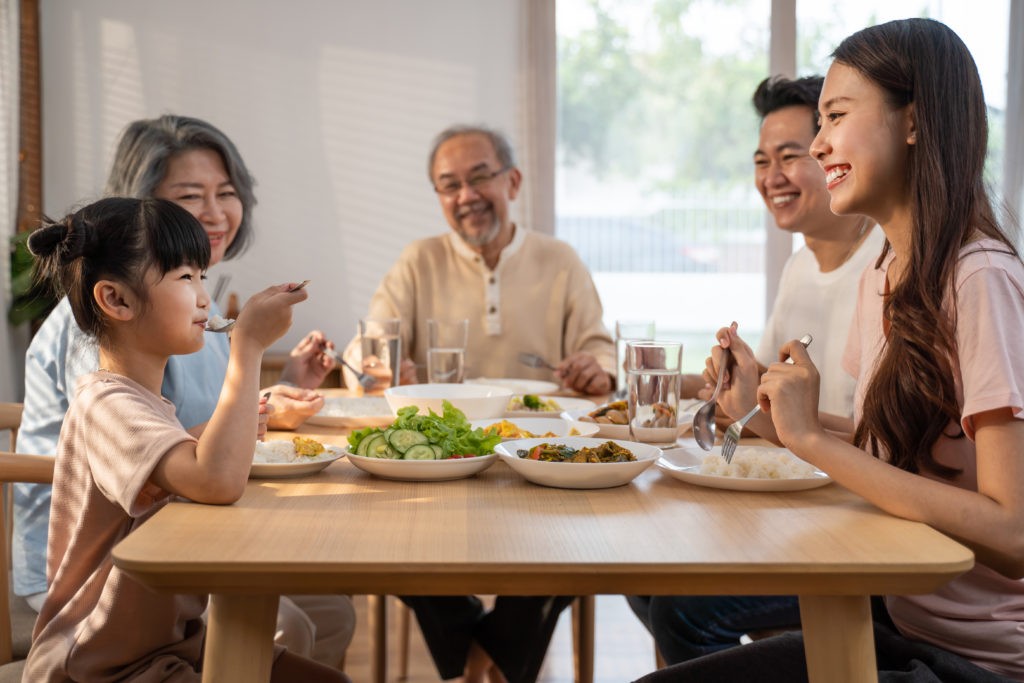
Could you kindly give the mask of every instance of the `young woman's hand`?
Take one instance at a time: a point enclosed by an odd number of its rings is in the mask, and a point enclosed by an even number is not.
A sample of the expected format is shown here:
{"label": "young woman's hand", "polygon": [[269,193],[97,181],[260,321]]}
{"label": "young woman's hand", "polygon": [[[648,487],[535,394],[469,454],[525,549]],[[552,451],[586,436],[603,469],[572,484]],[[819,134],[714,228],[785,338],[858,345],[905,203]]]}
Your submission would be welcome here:
{"label": "young woman's hand", "polygon": [[297,428],[307,419],[318,412],[324,406],[324,398],[318,392],[308,389],[283,385],[276,385],[261,391],[271,392],[270,405],[271,411],[269,415],[268,425],[270,429],[283,430],[292,430]]}
{"label": "young woman's hand", "polygon": [[329,356],[324,353],[324,349],[333,349],[334,345],[320,330],[314,330],[301,340],[291,351],[280,377],[281,381],[289,383],[301,388],[314,389],[320,386],[326,376],[335,366],[335,361]]}
{"label": "young woman's hand", "polygon": [[[819,375],[804,346],[796,340],[791,340],[780,349],[780,361],[771,364],[762,376],[757,395],[762,411],[771,418],[779,439],[784,445],[791,446],[808,435],[823,432],[818,415],[819,387]],[[792,363],[782,362],[786,358],[792,358]]]}

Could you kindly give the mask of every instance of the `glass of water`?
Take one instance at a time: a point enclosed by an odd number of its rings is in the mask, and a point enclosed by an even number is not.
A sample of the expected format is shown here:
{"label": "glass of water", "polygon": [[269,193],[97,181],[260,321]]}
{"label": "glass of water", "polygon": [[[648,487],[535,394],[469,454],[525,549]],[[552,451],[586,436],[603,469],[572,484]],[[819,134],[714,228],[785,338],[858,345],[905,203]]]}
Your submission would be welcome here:
{"label": "glass of water", "polygon": [[465,349],[468,339],[468,319],[443,320],[439,319],[428,319],[427,375],[429,383],[462,383],[464,379]]}
{"label": "glass of water", "polygon": [[626,346],[627,387],[628,393],[627,401],[630,432],[633,440],[650,444],[667,445],[675,443],[677,436],[677,413],[681,380],[681,368],[683,344],[676,342],[642,341],[628,341]]}
{"label": "glass of water", "polygon": [[653,340],[655,336],[655,321],[617,320],[615,324],[616,370],[616,385],[615,398],[619,400],[625,399],[627,395],[626,376],[625,366],[626,362],[626,345],[629,340]]}
{"label": "glass of water", "polygon": [[377,383],[368,393],[379,393],[389,386],[397,386],[400,380],[401,342],[400,332],[401,322],[399,318],[367,318],[359,320],[359,333],[361,341],[362,363],[363,371],[378,379]]}

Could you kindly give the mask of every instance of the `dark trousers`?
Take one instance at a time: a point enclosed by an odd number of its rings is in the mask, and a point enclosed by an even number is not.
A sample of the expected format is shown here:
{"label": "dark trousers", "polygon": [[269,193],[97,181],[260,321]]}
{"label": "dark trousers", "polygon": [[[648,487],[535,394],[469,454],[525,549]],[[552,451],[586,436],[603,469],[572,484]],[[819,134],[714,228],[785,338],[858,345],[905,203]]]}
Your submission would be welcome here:
{"label": "dark trousers", "polygon": [[425,640],[441,678],[446,680],[463,675],[470,645],[474,640],[485,650],[510,683],[533,683],[537,677],[560,614],[574,599],[566,596],[542,597],[498,596],[491,612],[485,611],[482,602],[474,596],[403,597],[399,598],[414,611]]}
{"label": "dark trousers", "polygon": [[[756,681],[760,683],[804,683],[808,681],[803,639],[801,632],[791,632],[725,650],[659,670],[640,679],[635,683],[655,683],[696,682],[723,683]],[[957,655],[932,645],[906,638],[898,633],[886,614],[880,615],[876,608],[874,626],[875,649],[880,683],[1009,683],[1013,680],[981,668]]]}

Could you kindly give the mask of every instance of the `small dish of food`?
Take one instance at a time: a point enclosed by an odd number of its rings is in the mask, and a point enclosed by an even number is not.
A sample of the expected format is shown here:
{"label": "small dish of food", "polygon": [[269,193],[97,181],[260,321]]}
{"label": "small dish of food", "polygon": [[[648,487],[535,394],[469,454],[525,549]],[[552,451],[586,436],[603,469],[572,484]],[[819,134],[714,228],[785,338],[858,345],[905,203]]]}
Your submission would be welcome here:
{"label": "small dish of food", "polygon": [[[632,435],[629,427],[628,406],[625,399],[604,404],[592,410],[583,409],[565,410],[560,415],[563,419],[597,424],[598,428],[596,436],[605,438],[620,439],[631,439]],[[679,403],[677,414],[677,435],[683,435],[692,428],[693,415],[702,402],[686,400]]]}
{"label": "small dish of food", "polygon": [[592,410],[597,406],[594,402],[581,398],[545,395],[525,394],[512,396],[509,400],[504,414],[506,418],[531,417],[541,417],[545,416],[556,417],[564,410]]}
{"label": "small dish of food", "polygon": [[508,440],[541,437],[590,436],[598,431],[597,425],[551,417],[533,417],[531,418],[506,418],[499,420],[477,420],[471,421],[472,425],[485,431],[497,433],[504,440]]}
{"label": "small dish of food", "polygon": [[331,463],[345,455],[344,448],[323,444],[312,439],[297,436],[290,440],[273,440],[256,442],[254,450],[253,463],[250,470],[250,478],[288,478],[304,476],[323,470]]}
{"label": "small dish of food", "polygon": [[628,484],[657,460],[662,452],[660,448],[636,442],[579,437],[525,439],[505,442],[495,447],[495,451],[505,463],[531,483],[558,488],[585,489],[608,488]]}

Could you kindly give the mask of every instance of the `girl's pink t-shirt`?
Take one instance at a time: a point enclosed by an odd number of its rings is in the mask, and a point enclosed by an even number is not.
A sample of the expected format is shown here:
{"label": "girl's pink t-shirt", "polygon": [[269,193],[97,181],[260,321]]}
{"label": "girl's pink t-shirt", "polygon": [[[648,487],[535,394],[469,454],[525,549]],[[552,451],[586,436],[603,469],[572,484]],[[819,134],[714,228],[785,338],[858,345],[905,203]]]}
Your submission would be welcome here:
{"label": "girl's pink t-shirt", "polygon": [[199,681],[198,667],[204,634],[203,615],[207,596],[163,594],[151,591],[121,572],[112,562],[112,548],[171,499],[170,494],[148,482],[155,467],[170,449],[185,441],[196,441],[176,420],[173,404],[125,377],[102,371],[80,378],[75,401],[64,419],[55,466],[48,550],[48,595],[37,621],[24,676],[26,681]]}
{"label": "girl's pink t-shirt", "polygon": [[[940,480],[965,489],[977,490],[977,468],[972,415],[995,409],[1010,408],[1017,419],[1024,419],[1024,265],[1000,243],[986,238],[962,249],[955,281],[957,357],[954,361],[956,393],[961,409],[961,426],[967,438],[940,438],[932,451],[938,462],[964,470],[955,480]],[[902,634],[940,646],[994,672],[1024,680],[1024,582],[1004,576],[979,563],[972,570],[928,595],[887,596],[888,611]],[[854,420],[860,421],[866,391],[885,346],[882,314],[886,271],[892,260],[891,252],[880,269],[868,268],[861,279],[857,308],[843,361],[844,368],[857,379]],[[956,434],[955,424],[947,432]]]}

